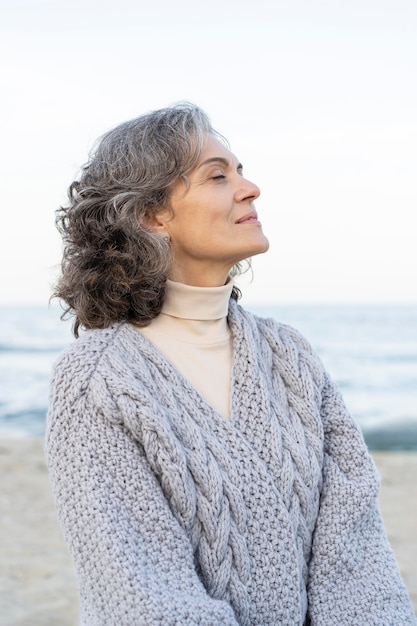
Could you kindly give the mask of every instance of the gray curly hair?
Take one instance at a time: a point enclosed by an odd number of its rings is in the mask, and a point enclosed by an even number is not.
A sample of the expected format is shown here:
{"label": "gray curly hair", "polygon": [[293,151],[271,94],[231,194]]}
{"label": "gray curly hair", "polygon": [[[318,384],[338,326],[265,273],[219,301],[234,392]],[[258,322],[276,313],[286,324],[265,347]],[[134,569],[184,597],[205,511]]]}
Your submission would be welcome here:
{"label": "gray curly hair", "polygon": [[[199,107],[189,103],[181,103],[174,106],[154,111],[122,124],[105,134],[97,143],[77,180],[68,189],[69,204],[57,210],[56,225],[63,238],[64,248],[60,276],[52,297],[58,297],[65,302],[63,317],[69,314],[75,316],[73,331],[77,337],[79,328],[104,328],[117,321],[128,321],[144,326],[160,313],[164,298],[166,281],[170,271],[172,260],[170,244],[152,232],[146,225],[162,209],[168,206],[171,186],[182,177],[186,178],[199,159],[206,132],[221,137],[212,127],[208,117]],[[241,293],[235,287],[232,296],[237,300]],[[234,273],[240,272],[240,266],[235,266]]]}

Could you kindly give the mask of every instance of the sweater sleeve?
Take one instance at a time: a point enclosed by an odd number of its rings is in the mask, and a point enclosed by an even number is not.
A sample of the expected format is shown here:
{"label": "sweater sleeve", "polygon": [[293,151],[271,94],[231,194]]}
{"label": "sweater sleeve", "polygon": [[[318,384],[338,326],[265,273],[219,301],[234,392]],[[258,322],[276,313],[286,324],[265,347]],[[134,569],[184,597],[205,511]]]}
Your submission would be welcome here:
{"label": "sweater sleeve", "polygon": [[156,478],[150,469],[139,444],[119,425],[110,423],[91,407],[85,393],[76,399],[70,388],[62,388],[51,402],[46,447],[47,459],[60,522],[76,567],[80,593],[81,622],[83,626],[190,625],[217,625],[238,626],[233,610],[227,602],[213,599],[207,593],[196,572],[190,540],[173,515]]}
{"label": "sweater sleeve", "polygon": [[326,376],[321,413],[324,427],[324,451],[323,480],[320,507],[314,535],[309,570],[308,601],[311,626],[406,626],[417,624],[408,594],[400,575],[393,553],[388,543],[377,503],[379,488],[379,478],[360,432],[345,407],[339,390]]}

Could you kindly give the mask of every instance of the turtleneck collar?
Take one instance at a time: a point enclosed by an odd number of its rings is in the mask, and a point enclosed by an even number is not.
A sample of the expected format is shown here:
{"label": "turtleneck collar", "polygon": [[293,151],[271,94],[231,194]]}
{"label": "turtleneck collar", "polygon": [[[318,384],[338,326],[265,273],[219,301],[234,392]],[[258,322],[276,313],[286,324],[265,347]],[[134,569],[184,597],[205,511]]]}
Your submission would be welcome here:
{"label": "turtleneck collar", "polygon": [[198,287],[167,280],[165,296],[164,302],[161,313],[178,318],[192,320],[217,320],[227,317],[229,302],[233,287],[233,280],[229,279],[227,283],[223,286],[215,287]]}
{"label": "turtleneck collar", "polygon": [[230,395],[232,360],[232,339],[228,324],[229,302],[234,283],[230,278],[226,285],[212,288],[191,286],[167,280],[165,299],[161,313],[151,321],[150,325],[137,329],[156,346],[159,350],[191,383],[206,400],[222,415],[230,417]]}

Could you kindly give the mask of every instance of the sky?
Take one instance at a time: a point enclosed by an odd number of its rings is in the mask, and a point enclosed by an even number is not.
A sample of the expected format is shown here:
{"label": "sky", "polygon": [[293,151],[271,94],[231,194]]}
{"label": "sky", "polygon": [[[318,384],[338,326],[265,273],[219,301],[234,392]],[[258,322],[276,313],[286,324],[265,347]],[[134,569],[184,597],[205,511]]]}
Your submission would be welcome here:
{"label": "sky", "polygon": [[123,121],[181,100],[193,101],[207,111],[215,128],[228,138],[231,148],[244,165],[245,175],[262,189],[256,205],[271,247],[268,253],[253,259],[254,277],[243,279],[244,301],[251,303],[417,303],[416,259],[417,169],[417,3],[413,0],[227,0],[161,0],[157,2],[138,0],[0,0],[0,52],[3,65],[0,106],[1,160],[0,304],[46,304],[60,263],[61,242],[54,226],[54,212],[65,200],[67,190],[98,136]]}

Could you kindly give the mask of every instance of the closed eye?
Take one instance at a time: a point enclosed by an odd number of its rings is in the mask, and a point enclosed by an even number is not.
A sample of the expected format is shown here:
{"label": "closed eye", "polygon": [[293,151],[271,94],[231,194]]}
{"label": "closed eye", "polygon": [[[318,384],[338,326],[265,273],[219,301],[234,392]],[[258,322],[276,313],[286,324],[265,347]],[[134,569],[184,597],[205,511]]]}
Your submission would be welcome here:
{"label": "closed eye", "polygon": [[222,174],[223,175],[217,175],[211,178],[214,180],[225,179],[226,177],[226,176]]}

